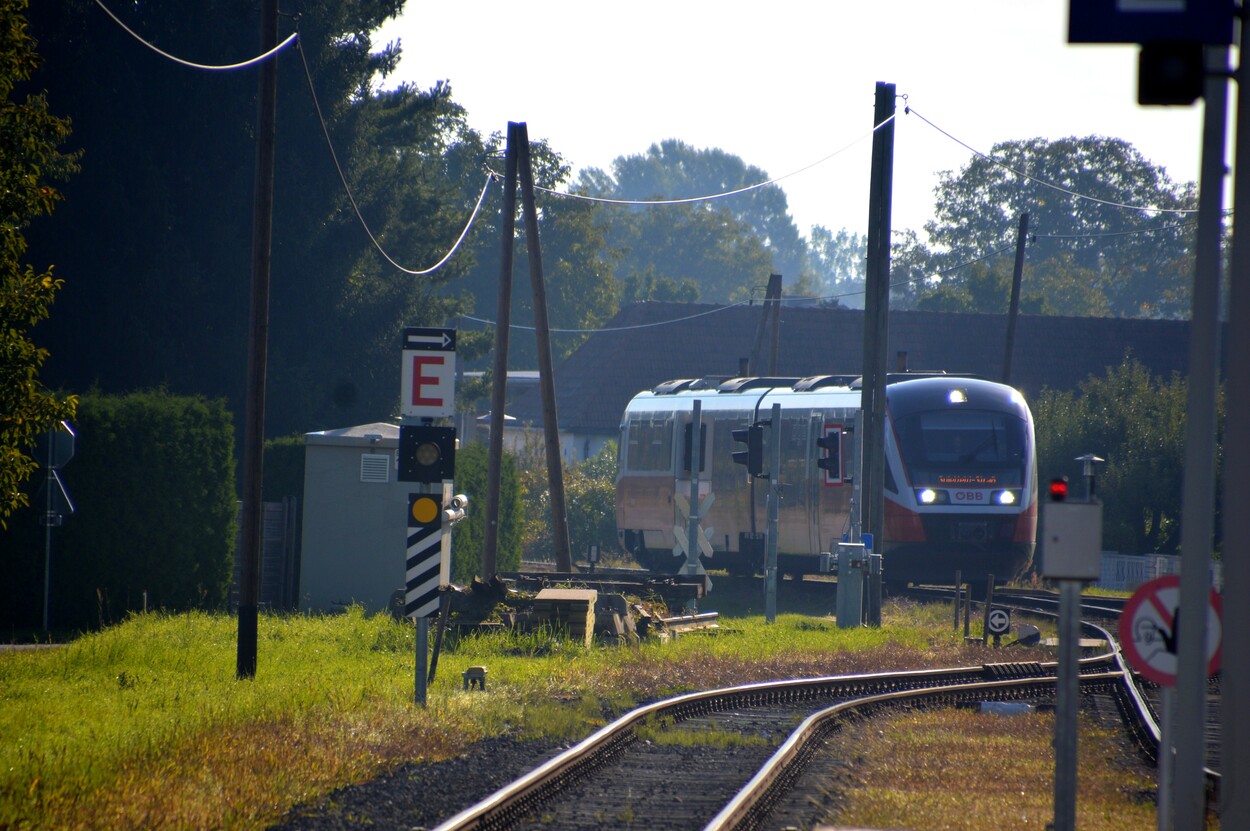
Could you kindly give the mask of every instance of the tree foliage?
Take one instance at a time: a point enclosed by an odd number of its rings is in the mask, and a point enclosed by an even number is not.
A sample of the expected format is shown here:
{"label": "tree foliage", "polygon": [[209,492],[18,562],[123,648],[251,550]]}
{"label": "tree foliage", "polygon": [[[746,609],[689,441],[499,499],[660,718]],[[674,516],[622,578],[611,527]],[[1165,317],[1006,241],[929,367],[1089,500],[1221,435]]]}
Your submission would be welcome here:
{"label": "tree foliage", "polygon": [[[610,441],[594,456],[579,463],[564,465],[562,469],[571,556],[575,559],[584,558],[590,544],[599,545],[604,555],[616,547],[615,485],[617,465],[617,444]],[[524,507],[523,548],[527,560],[549,561],[554,558],[550,495],[543,443],[540,435],[534,434],[518,453],[521,471],[522,497]]]}
{"label": "tree foliage", "polygon": [[[56,251],[65,272],[72,275],[50,334],[58,356],[58,380],[70,388],[94,385],[112,391],[166,384],[171,391],[224,396],[242,413],[251,263],[252,180],[255,163],[256,72],[207,73],[176,66],[139,45],[88,0],[38,4],[31,22],[48,57],[39,79],[63,101],[86,153],[65,210],[32,243],[32,251]],[[269,331],[270,359],[267,429],[277,435],[380,420],[394,413],[398,388],[397,336],[403,325],[443,325],[466,307],[445,285],[468,272],[471,250],[431,276],[406,275],[383,260],[359,224],[331,158],[304,71],[305,59],[327,130],[365,222],[393,259],[409,269],[424,269],[438,261],[459,237],[484,182],[485,147],[445,85],[380,91],[377,86],[399,59],[396,45],[376,48],[369,34],[404,7],[402,0],[295,0],[283,9],[283,36],[299,25],[299,47],[280,54],[273,249]],[[257,10],[251,0],[209,0],[192,10],[168,4],[128,4],[113,10],[135,32],[173,54],[212,64],[251,56],[257,40]]]}
{"label": "tree foliage", "polygon": [[[944,172],[937,188],[934,219],[925,225],[928,243],[906,236],[894,246],[901,269],[892,268],[892,283],[907,282],[908,288],[896,294],[902,306],[988,312],[1006,312],[1020,215],[1029,212],[1029,235],[1023,283],[1026,292],[1039,299],[1042,313],[1178,318],[1187,314],[1194,236],[1195,184],[1174,184],[1164,169],[1149,162],[1128,141],[1091,135],[1052,140],[1040,138],[996,143],[988,157],[976,156],[958,172]],[[962,266],[970,262],[982,263],[1000,276],[994,280],[1008,291],[984,292],[963,284],[986,278]],[[936,295],[935,302],[923,306],[921,300]]]}
{"label": "tree foliage", "polygon": [[29,503],[25,487],[38,465],[29,452],[36,437],[58,421],[72,417],[76,398],[57,396],[42,383],[39,376],[50,351],[34,343],[30,329],[49,317],[52,304],[63,283],[53,276],[51,267],[37,269],[22,261],[27,250],[26,229],[33,218],[49,214],[62,196],[50,183],[67,179],[76,169],[77,154],[59,151],[71,132],[69,121],[50,115],[45,94],[37,93],[19,94],[15,87],[30,78],[40,60],[26,26],[26,0],[0,0],[0,529],[6,527],[11,512]]}
{"label": "tree foliage", "polygon": [[[1107,461],[1097,469],[1097,491],[1104,504],[1103,548],[1128,553],[1176,553],[1180,540],[1187,384],[1178,374],[1167,380],[1152,377],[1146,367],[1128,356],[1119,367],[1109,367],[1104,377],[1091,377],[1076,391],[1045,390],[1033,405],[1038,435],[1039,475],[1041,481],[1067,474],[1077,493],[1083,493],[1082,465],[1074,459],[1091,452]],[[1217,436],[1217,466],[1223,441]]]}
{"label": "tree foliage", "polygon": [[[452,582],[463,585],[480,575],[486,523],[488,448],[483,442],[473,442],[461,446],[456,455],[456,490],[469,496],[470,502],[466,517],[452,530]],[[520,566],[524,522],[518,466],[513,456],[505,453],[501,460],[500,495],[496,557],[496,569],[502,571],[517,571]]]}
{"label": "tree foliage", "polygon": [[[553,358],[558,361],[580,346],[587,336],[582,332],[600,327],[618,311],[623,294],[615,273],[614,258],[596,218],[600,210],[594,203],[562,197],[552,192],[566,184],[571,170],[565,159],[544,141],[532,141],[530,151],[538,219],[538,229],[549,324],[553,330],[552,341]],[[477,226],[482,230],[474,235],[474,264],[466,278],[450,289],[467,299],[477,317],[498,320],[503,218],[503,187],[493,187]],[[521,195],[518,187],[514,240],[510,314],[514,330],[509,340],[508,367],[515,369],[533,369],[537,364],[536,338],[531,328],[534,324],[533,288],[530,264],[530,246],[521,209]],[[498,136],[492,136],[485,153],[493,157],[503,152]]]}
{"label": "tree foliage", "polygon": [[825,227],[817,225],[811,229],[807,259],[812,276],[813,289],[819,296],[827,298],[839,305],[854,308],[863,308],[866,285],[866,255],[867,237],[842,228],[835,234]]}
{"label": "tree foliage", "polygon": [[[755,287],[766,284],[769,272],[783,273],[790,293],[807,292],[806,247],[790,215],[783,190],[770,185],[722,199],[674,205],[606,209],[600,216],[610,247],[621,255],[616,274],[631,288],[626,294],[635,300],[668,299],[690,282],[699,287],[700,300],[718,302],[745,299]],[[650,146],[644,154],[617,157],[610,174],[594,167],[580,173],[577,183],[579,191],[602,198],[646,201],[697,197],[730,192],[769,180],[765,172],[720,149],[698,150],[674,138]],[[652,287],[667,297],[645,294]]]}

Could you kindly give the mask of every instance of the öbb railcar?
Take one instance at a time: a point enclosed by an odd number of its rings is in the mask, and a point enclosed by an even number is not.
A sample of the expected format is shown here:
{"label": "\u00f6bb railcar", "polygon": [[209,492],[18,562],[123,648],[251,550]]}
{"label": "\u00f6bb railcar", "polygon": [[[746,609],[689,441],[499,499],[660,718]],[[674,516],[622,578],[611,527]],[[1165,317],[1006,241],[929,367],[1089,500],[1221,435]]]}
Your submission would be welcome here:
{"label": "\u00f6bb railcar", "polygon": [[[851,530],[857,451],[855,430],[862,395],[856,376],[822,376],[807,379],[737,378],[718,384],[686,380],[668,382],[632,398],[622,418],[616,498],[618,533],[622,546],[653,572],[673,572],[685,562],[676,535],[685,533],[691,482],[691,424],[694,400],[701,401],[699,500],[711,506],[699,522],[712,551],[703,566],[746,575],[764,567],[769,481],[751,477],[732,455],[745,446],[734,441],[733,432],[769,417],[775,401],[781,405],[778,529],[778,569],[794,575],[819,571],[821,553],[833,551]],[[1024,575],[1032,564],[1037,523],[1037,480],[1033,420],[1022,395],[1010,386],[970,377],[943,375],[918,376],[889,376],[884,441],[884,539],[874,548],[883,554],[883,576],[888,583],[951,582],[957,569],[972,580],[992,573],[999,582]]]}

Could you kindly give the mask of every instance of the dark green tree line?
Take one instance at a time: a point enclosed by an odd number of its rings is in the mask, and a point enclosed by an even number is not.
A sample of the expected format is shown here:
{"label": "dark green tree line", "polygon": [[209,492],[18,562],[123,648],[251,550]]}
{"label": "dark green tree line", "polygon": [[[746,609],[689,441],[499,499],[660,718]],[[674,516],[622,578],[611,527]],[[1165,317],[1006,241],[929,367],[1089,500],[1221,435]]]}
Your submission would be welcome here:
{"label": "dark green tree line", "polygon": [[[945,171],[937,188],[934,219],[925,224],[927,242],[906,231],[895,242],[895,260],[891,274],[895,307],[958,311],[1005,312],[1008,305],[1018,224],[1023,211],[1030,216],[1023,289],[1033,311],[1044,314],[1101,315],[1128,317],[1181,317],[1188,313],[1195,227],[1196,185],[1171,181],[1166,172],[1122,139],[1091,136],[1050,140],[1038,138],[997,143],[989,154],[994,161],[978,155],[957,172]],[[979,263],[980,269],[960,267],[969,262]]]}
{"label": "dark green tree line", "polygon": [[[252,179],[254,166],[255,72],[206,73],[175,65],[139,45],[88,0],[39,5],[31,24],[48,59],[37,80],[64,100],[84,152],[82,173],[67,192],[66,211],[32,240],[32,251],[58,251],[67,290],[49,335],[59,359],[49,367],[57,382],[74,389],[97,383],[107,391],[163,384],[174,391],[226,396],[236,413],[242,410],[251,248]],[[445,87],[380,91],[376,86],[398,59],[397,47],[376,47],[369,34],[403,7],[401,0],[300,0],[283,8],[283,36],[298,24],[300,50],[280,54],[270,338],[269,431],[283,433],[375,420],[393,412],[398,394],[397,334],[401,325],[441,325],[461,307],[439,288],[465,272],[469,262],[461,257],[431,278],[403,274],[381,260],[354,215],[329,155],[303,69],[305,59],[333,142],[366,222],[394,258],[409,268],[428,268],[446,252],[462,229],[482,183],[483,145]],[[258,37],[257,10],[249,0],[213,0],[192,12],[170,4],[143,4],[115,9],[131,28],[166,51],[204,63],[225,63],[252,56]]]}
{"label": "dark green tree line", "polygon": [[[789,213],[784,192],[774,185],[719,199],[677,205],[638,207],[611,206],[601,211],[600,220],[610,248],[619,255],[617,275],[627,287],[626,300],[679,299],[694,284],[702,301],[723,302],[744,299],[757,287],[766,284],[770,272],[782,273],[789,293],[807,293],[807,249]],[[769,176],[758,168],[746,165],[740,158],[719,149],[698,150],[674,138],[653,145],[643,154],[617,157],[610,173],[593,167],[578,174],[577,190],[595,197],[644,201],[690,198],[725,193],[767,181]]]}
{"label": "dark green tree line", "polygon": [[38,466],[30,451],[36,437],[58,421],[73,417],[75,397],[55,395],[39,377],[50,352],[34,342],[31,329],[49,316],[53,301],[63,285],[50,266],[36,268],[24,261],[27,250],[26,232],[31,220],[50,213],[62,195],[50,183],[65,180],[77,169],[76,155],[59,150],[70,134],[69,121],[50,114],[46,96],[40,92],[18,93],[17,86],[30,78],[40,60],[26,26],[27,0],[1,0],[0,5],[0,531],[13,511],[29,503],[28,482]]}
{"label": "dark green tree line", "polygon": [[[1091,377],[1076,391],[1045,390],[1033,404],[1038,436],[1039,476],[1042,482],[1066,474],[1075,493],[1083,494],[1082,464],[1073,460],[1091,452],[1107,461],[1098,467],[1098,493],[1104,504],[1103,548],[1132,554],[1176,553],[1180,542],[1187,383],[1183,377],[1155,378],[1141,364],[1129,357],[1119,367],[1109,367],[1104,377]],[[1222,445],[1223,406],[1221,398],[1218,411],[1217,476]]]}

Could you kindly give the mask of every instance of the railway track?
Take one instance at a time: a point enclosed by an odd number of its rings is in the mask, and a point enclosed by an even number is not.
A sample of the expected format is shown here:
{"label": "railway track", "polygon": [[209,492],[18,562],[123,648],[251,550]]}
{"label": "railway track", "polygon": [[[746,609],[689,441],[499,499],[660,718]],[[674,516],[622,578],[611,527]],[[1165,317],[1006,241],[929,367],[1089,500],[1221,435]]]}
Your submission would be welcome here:
{"label": "railway track", "polygon": [[[637,709],[483,801],[444,822],[438,829],[504,829],[532,823],[556,830],[628,824],[657,829],[762,828],[769,814],[778,809],[793,825],[794,804],[803,805],[803,798],[787,800],[788,790],[824,737],[848,718],[861,718],[891,707],[959,706],[989,701],[1051,702],[1055,690],[1054,664],[1028,663],[782,681],[688,694]],[[1087,694],[1111,696],[1124,713],[1149,710],[1135,707],[1125,685],[1125,675],[1112,653],[1082,663],[1082,688]],[[809,825],[820,817],[809,816],[799,821]]]}
{"label": "railway track", "polygon": [[[1008,663],[940,670],[899,672],[770,682],[683,695],[634,710],[500,791],[442,823],[437,830],[504,829],[534,823],[550,829],[580,829],[629,824],[656,829],[735,829],[810,826],[822,818],[800,782],[804,769],[818,759],[823,739],[850,719],[861,719],[891,708],[922,708],[978,705],[982,702],[1024,701],[1045,706],[1053,702],[1056,684],[1054,663]],[[1082,705],[1117,712],[1142,751],[1153,759],[1160,736],[1158,691],[1145,687],[1121,658],[1111,633],[1092,623],[1084,623],[1085,634],[1113,645],[1106,653],[1080,662]],[[1214,793],[1218,788],[1218,730],[1213,740],[1215,765],[1208,769],[1208,787]]]}

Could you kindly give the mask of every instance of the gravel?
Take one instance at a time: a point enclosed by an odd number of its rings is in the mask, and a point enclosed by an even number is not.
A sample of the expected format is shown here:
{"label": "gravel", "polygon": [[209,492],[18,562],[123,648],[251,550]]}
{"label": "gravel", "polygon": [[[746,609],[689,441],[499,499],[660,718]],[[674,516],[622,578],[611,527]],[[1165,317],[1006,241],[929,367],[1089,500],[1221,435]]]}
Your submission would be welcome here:
{"label": "gravel", "polygon": [[443,762],[406,764],[371,781],[337,790],[316,802],[295,807],[282,822],[270,827],[274,831],[335,831],[339,829],[375,828],[423,830],[431,828],[477,802],[566,749],[568,744],[540,740],[526,741],[509,738],[492,738],[477,743],[459,757]]}

